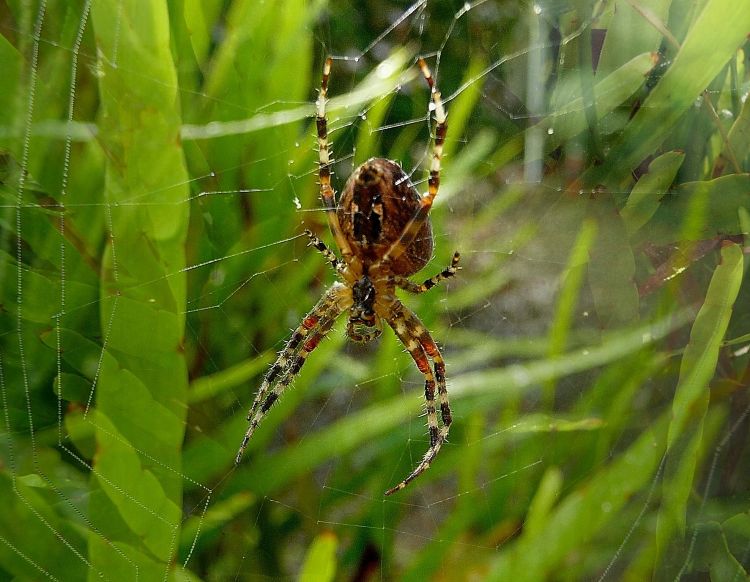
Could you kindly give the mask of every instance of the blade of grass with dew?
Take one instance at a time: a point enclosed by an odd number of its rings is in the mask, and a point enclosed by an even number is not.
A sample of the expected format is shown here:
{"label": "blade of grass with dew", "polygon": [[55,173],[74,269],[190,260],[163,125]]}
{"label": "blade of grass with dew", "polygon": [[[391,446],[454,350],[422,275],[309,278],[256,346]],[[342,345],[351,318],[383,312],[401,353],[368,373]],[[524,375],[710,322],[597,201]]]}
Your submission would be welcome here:
{"label": "blade of grass with dew", "polygon": [[692,489],[703,422],[709,403],[709,384],[715,372],[720,350],[742,279],[743,271],[743,253],[738,245],[726,242],[721,251],[721,261],[713,275],[703,304],[692,327],[689,342],[684,351],[680,367],[679,379],[674,398],[668,437],[668,454],[662,493],[663,499],[656,531],[656,542],[659,553],[663,553],[671,537],[684,535],[686,520],[686,506]]}
{"label": "blade of grass with dew", "polygon": [[[136,566],[141,578],[167,577],[176,553],[182,512],[181,448],[185,430],[187,371],[182,347],[186,293],[184,248],[188,218],[187,174],[179,138],[180,126],[177,79],[170,48],[169,17],[165,3],[144,3],[133,0],[96,0],[91,8],[101,72],[98,78],[101,99],[100,140],[108,152],[105,191],[111,231],[102,269],[101,321],[104,344],[95,397],[95,409],[88,410],[88,418],[96,427],[97,450],[91,477],[90,520],[100,534],[89,534],[91,564],[118,578],[132,578]],[[117,204],[148,200],[149,204]]]}
{"label": "blade of grass with dew", "polygon": [[592,185],[606,183],[615,191],[622,182],[630,181],[631,172],[644,159],[655,152],[683,115],[734,55],[746,38],[750,21],[750,3],[731,0],[708,0],[687,35],[673,62],[648,96],[633,118],[627,125],[619,142],[609,153],[604,163],[587,171],[582,178],[582,183]]}
{"label": "blade of grass with dew", "polygon": [[[230,121],[213,121],[203,125],[186,124],[182,128],[181,135],[184,140],[205,140],[228,136],[255,132],[280,126],[306,119],[314,115],[314,104],[310,103],[271,113],[258,113],[249,118]],[[382,78],[373,74],[368,75],[357,87],[343,95],[337,96],[332,94],[327,109],[331,117],[345,110],[354,109],[375,99],[392,90],[397,81],[409,82],[415,77],[416,73],[405,73],[403,69],[408,60],[408,52],[404,50],[392,53],[387,60],[387,70],[394,72],[387,78]]]}

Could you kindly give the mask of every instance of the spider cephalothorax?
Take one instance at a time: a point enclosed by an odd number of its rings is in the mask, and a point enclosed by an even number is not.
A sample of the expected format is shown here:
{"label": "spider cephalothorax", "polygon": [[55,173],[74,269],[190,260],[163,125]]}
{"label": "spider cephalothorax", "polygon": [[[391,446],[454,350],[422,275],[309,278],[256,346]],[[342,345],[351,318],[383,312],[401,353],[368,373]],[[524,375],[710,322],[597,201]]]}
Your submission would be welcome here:
{"label": "spider cephalothorax", "polygon": [[352,303],[347,328],[347,334],[354,342],[366,343],[378,337],[382,331],[382,326],[375,311],[376,287],[367,275],[363,275],[352,285]]}
{"label": "spider cephalothorax", "polygon": [[337,205],[331,184],[330,159],[326,119],[327,86],[332,62],[330,58],[325,63],[317,107],[316,121],[318,134],[320,193],[330,229],[341,255],[341,259],[310,231],[306,231],[312,245],[325,256],[341,280],[331,286],[294,332],[276,361],[267,372],[248,414],[249,425],[236,457],[237,464],[260,421],[297,374],[308,356],[328,332],[338,316],[348,311],[347,335],[355,342],[370,342],[381,334],[383,321],[387,322],[410,354],[425,380],[424,393],[430,445],[421,462],[404,480],[386,492],[386,496],[403,488],[428,468],[446,439],[452,419],[445,380],[445,365],[438,347],[418,317],[398,300],[395,293],[397,287],[412,293],[423,293],[458,271],[459,253],[455,252],[450,266],[437,275],[417,285],[406,278],[421,270],[432,258],[433,242],[429,213],[439,187],[442,150],[447,128],[444,107],[425,61],[419,58],[419,66],[431,90],[437,124],[427,192],[421,196],[397,163],[383,158],[373,158],[360,165],[348,180]]}

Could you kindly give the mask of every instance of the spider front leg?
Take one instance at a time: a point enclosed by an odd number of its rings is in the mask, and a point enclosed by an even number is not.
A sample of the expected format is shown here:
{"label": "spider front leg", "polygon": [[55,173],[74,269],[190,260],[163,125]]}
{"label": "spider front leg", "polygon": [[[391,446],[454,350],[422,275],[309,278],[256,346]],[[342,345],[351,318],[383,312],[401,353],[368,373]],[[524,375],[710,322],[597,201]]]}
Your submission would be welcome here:
{"label": "spider front leg", "polygon": [[313,247],[321,253],[337,273],[343,274],[345,268],[342,262],[337,257],[334,252],[329,249],[322,240],[317,237],[309,230],[305,230],[304,232],[310,239],[309,246]]}
{"label": "spider front leg", "polygon": [[308,356],[317,346],[330,329],[336,319],[346,307],[343,284],[334,284],[306,316],[300,325],[294,332],[277,359],[266,374],[250,409],[247,416],[249,424],[235,459],[235,464],[239,464],[251,438],[263,418],[300,371]]}
{"label": "spider front leg", "polygon": [[[449,404],[445,376],[445,363],[436,344],[427,330],[417,316],[396,300],[391,308],[392,317],[387,319],[399,339],[404,345],[425,379],[425,403],[430,441],[430,445],[422,460],[410,474],[397,485],[387,490],[384,495],[390,495],[404,488],[413,480],[428,469],[447,437],[452,420],[452,415]],[[436,384],[439,398],[442,426],[439,426],[435,400],[435,390]],[[428,358],[432,359],[434,372],[430,367]]]}
{"label": "spider front leg", "polygon": [[450,278],[456,275],[461,268],[458,264],[460,260],[460,254],[457,250],[453,256],[450,266],[446,268],[440,273],[426,280],[421,284],[417,284],[402,276],[397,276],[393,278],[394,283],[399,287],[411,293],[418,294],[424,293],[434,287],[442,281]]}
{"label": "spider front leg", "polygon": [[441,95],[435,84],[431,72],[424,59],[420,58],[417,63],[430,89],[434,108],[436,122],[435,133],[428,183],[428,192],[421,197],[419,209],[404,229],[403,233],[390,247],[381,260],[386,263],[390,260],[396,259],[406,251],[414,240],[428,217],[434,200],[438,193],[440,182],[440,176],[444,142],[447,132],[447,116],[442,102]]}
{"label": "spider front leg", "polygon": [[335,193],[331,184],[331,158],[328,137],[326,108],[327,100],[328,82],[332,65],[332,58],[328,56],[324,64],[320,90],[316,104],[316,121],[319,156],[319,183],[321,200],[325,208],[329,226],[337,246],[340,250],[345,262],[353,255],[350,245],[342,230],[336,211]]}

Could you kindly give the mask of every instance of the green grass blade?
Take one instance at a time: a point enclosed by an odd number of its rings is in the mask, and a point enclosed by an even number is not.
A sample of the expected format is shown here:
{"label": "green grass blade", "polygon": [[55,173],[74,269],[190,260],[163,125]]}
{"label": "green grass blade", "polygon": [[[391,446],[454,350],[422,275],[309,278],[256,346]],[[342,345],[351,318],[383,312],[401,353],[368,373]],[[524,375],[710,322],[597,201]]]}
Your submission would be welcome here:
{"label": "green grass blade", "polygon": [[316,536],[308,550],[298,580],[301,582],[329,582],[334,579],[336,571],[336,552],[338,544],[337,537],[331,532],[324,531]]}
{"label": "green grass blade", "polygon": [[[597,224],[591,220],[584,220],[575,242],[569,258],[564,280],[561,287],[552,323],[548,334],[549,342],[549,349],[548,356],[553,359],[560,357],[566,348],[567,340],[574,315],[589,258],[589,254],[597,233]],[[554,381],[549,381],[545,387],[545,409],[549,410],[553,407],[555,399],[554,391],[555,387]]]}
{"label": "green grass blade", "polygon": [[668,436],[669,451],[663,488],[664,501],[660,511],[656,535],[657,547],[663,553],[672,535],[683,536],[686,525],[686,509],[701,446],[701,436],[710,394],[709,383],[715,372],[722,340],[725,334],[742,279],[743,271],[743,255],[740,246],[727,242],[721,251],[721,262],[714,272],[703,304],[692,327],[689,342],[682,357],[679,379],[673,403]]}

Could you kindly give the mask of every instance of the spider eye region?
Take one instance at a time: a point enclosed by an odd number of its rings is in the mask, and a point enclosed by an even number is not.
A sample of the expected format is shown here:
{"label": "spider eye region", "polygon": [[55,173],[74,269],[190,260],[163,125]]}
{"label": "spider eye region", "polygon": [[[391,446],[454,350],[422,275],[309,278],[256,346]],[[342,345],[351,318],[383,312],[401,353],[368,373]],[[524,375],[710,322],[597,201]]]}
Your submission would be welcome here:
{"label": "spider eye region", "polygon": [[352,288],[353,309],[357,309],[366,314],[374,314],[374,306],[376,291],[372,282],[367,276],[363,276],[355,282]]}
{"label": "spider eye region", "polygon": [[352,285],[352,298],[353,302],[350,312],[347,328],[347,334],[354,342],[366,343],[378,337],[382,331],[382,327],[374,309],[376,290],[371,280],[367,276],[363,276]]}

